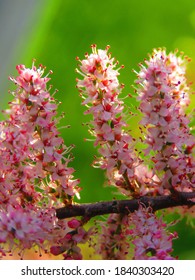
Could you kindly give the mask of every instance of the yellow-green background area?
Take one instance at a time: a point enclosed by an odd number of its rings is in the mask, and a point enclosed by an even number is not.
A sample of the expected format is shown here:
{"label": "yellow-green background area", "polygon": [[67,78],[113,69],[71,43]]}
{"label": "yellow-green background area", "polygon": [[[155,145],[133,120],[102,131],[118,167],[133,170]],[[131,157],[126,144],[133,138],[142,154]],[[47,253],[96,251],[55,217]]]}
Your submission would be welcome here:
{"label": "yellow-green background area", "polygon": [[[121,70],[120,81],[125,84],[123,95],[133,92],[132,85],[136,77],[132,69],[139,70],[138,63],[144,60],[153,48],[165,47],[169,53],[177,48],[193,59],[187,71],[189,81],[195,81],[195,0],[166,0],[162,1],[152,0],[95,0],[50,0],[41,2],[32,9],[23,11],[23,5],[25,1],[17,1],[17,8],[21,13],[25,13],[30,16],[34,13],[35,17],[16,41],[11,55],[7,49],[2,56],[13,57],[8,66],[10,75],[16,75],[15,64],[25,64],[30,68],[33,58],[37,58],[37,65],[41,63],[47,67],[46,72],[53,69],[52,81],[53,89],[57,88],[59,91],[55,97],[62,102],[58,111],[67,113],[62,125],[71,125],[70,129],[60,130],[67,146],[74,143],[76,147],[73,151],[75,159],[71,165],[76,169],[75,176],[81,180],[81,202],[92,202],[111,199],[115,195],[113,187],[104,188],[104,171],[90,167],[96,152],[93,146],[93,142],[85,142],[84,138],[89,138],[88,128],[81,124],[89,120],[89,116],[82,115],[85,109],[81,104],[81,100],[78,93],[75,80],[78,75],[74,72],[77,66],[76,55],[83,59],[85,52],[91,52],[90,45],[96,43],[99,49],[110,45],[112,54],[125,68]],[[195,259],[195,231],[182,220],[175,228],[179,234],[179,238],[174,243],[174,255],[182,259]],[[2,91],[0,96],[2,109],[6,109],[6,102],[12,98],[6,93],[12,85],[6,81],[1,84]],[[134,135],[138,133],[136,122],[131,119],[129,123]],[[21,18],[13,19],[7,10],[7,16],[17,25]],[[130,106],[132,100],[125,100]],[[1,26],[1,29],[6,29],[6,26]],[[193,109],[193,100],[191,105]]]}

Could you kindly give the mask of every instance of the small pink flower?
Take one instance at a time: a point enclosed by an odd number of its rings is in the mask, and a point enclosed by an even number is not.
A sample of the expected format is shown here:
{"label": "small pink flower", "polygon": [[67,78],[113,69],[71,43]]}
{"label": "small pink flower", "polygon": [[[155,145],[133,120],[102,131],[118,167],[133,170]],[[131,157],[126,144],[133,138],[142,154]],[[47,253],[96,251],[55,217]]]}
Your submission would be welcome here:
{"label": "small pink flower", "polygon": [[73,229],[74,229],[80,226],[81,222],[80,224],[80,220],[79,222],[78,220],[74,218],[75,219],[73,219],[69,221],[68,222],[68,226]]}
{"label": "small pink flower", "polygon": [[50,253],[56,256],[61,254],[65,252],[63,251],[67,250],[62,246],[52,246],[50,249]]}

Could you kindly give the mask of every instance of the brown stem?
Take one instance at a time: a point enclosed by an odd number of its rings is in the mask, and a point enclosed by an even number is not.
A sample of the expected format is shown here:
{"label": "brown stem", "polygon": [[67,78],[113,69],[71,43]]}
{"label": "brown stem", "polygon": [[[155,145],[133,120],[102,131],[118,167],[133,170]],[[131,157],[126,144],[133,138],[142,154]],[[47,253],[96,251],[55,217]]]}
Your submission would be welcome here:
{"label": "brown stem", "polygon": [[127,214],[136,210],[137,210],[140,204],[145,205],[145,208],[149,206],[155,211],[162,209],[179,206],[186,206],[190,207],[195,205],[195,201],[190,200],[195,198],[195,192],[182,192],[177,195],[178,196],[168,195],[154,197],[144,196],[138,199],[124,200],[117,200],[102,202],[79,204],[71,205],[56,209],[56,214],[59,219],[63,219],[78,216],[82,216],[88,218],[90,218],[98,215],[102,215],[114,213],[123,214]]}

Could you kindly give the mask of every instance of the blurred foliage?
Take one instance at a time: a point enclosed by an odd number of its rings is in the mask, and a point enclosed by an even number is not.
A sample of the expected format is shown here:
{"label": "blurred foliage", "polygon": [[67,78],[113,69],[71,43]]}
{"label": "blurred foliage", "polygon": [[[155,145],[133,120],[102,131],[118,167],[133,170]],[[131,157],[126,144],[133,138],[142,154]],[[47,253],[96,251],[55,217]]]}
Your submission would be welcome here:
{"label": "blurred foliage", "polygon": [[[120,81],[126,84],[123,95],[134,91],[131,86],[136,78],[131,69],[138,69],[138,63],[142,61],[153,48],[166,47],[168,52],[177,48],[193,59],[188,69],[188,76],[190,81],[195,81],[195,0],[160,1],[152,0],[145,1],[125,0],[116,1],[110,0],[101,0],[97,1],[89,0],[49,0],[40,13],[42,14],[40,22],[36,22],[33,33],[23,42],[23,53],[16,47],[16,54],[18,62],[30,66],[33,58],[37,58],[37,64],[41,63],[47,67],[46,73],[51,69],[54,73],[51,77],[53,86],[59,90],[55,97],[62,102],[59,108],[60,112],[64,111],[66,115],[62,125],[70,124],[72,128],[60,130],[67,145],[74,143],[76,146],[73,152],[75,159],[72,164],[76,171],[75,176],[81,179],[81,202],[88,202],[111,199],[115,195],[110,188],[104,188],[104,175],[101,170],[93,169],[91,165],[95,151],[93,147],[93,142],[85,142],[83,138],[89,138],[87,127],[81,124],[88,121],[90,117],[82,115],[85,109],[81,105],[81,100],[75,87],[77,75],[75,71],[77,64],[75,57],[79,56],[82,60],[85,52],[91,52],[90,45],[95,42],[100,49],[110,45],[112,54],[125,67],[121,72]],[[182,222],[176,227],[181,238],[175,242],[175,250],[181,259],[195,259],[195,232]],[[129,123],[135,134],[139,132],[136,129],[137,123],[131,119]],[[135,104],[134,100],[128,99],[127,105]],[[194,108],[194,101],[190,107]],[[14,74],[16,72],[9,70]]]}

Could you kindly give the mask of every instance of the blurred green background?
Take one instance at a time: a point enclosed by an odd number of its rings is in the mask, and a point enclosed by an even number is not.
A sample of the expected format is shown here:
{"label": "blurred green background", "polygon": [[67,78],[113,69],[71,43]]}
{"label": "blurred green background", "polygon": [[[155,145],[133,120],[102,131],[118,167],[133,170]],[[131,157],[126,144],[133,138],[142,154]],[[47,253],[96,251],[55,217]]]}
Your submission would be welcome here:
{"label": "blurred green background", "polygon": [[[132,72],[132,68],[138,70],[138,63],[144,60],[153,48],[166,47],[168,52],[177,48],[193,59],[188,68],[189,81],[195,81],[195,0],[162,1],[150,0],[145,1],[125,0],[116,1],[112,0],[46,0],[38,1],[23,0],[15,1],[15,9],[11,6],[13,1],[0,1],[0,13],[4,15],[6,22],[11,21],[12,28],[8,30],[8,25],[2,23],[0,28],[1,44],[8,42],[0,53],[0,64],[6,65],[5,69],[2,74],[8,73],[16,76],[15,64],[24,64],[30,68],[34,57],[37,61],[37,65],[41,63],[47,67],[46,74],[51,68],[53,72],[51,84],[60,91],[55,96],[62,103],[59,108],[59,112],[65,111],[66,115],[64,120],[65,124],[70,124],[71,128],[60,131],[67,145],[74,143],[76,146],[73,152],[75,159],[71,165],[76,169],[75,176],[81,180],[81,202],[90,202],[111,199],[114,195],[111,188],[104,188],[104,175],[102,171],[91,167],[95,151],[93,147],[93,142],[85,142],[84,139],[89,137],[86,126],[81,125],[89,120],[88,116],[83,115],[85,108],[81,106],[81,100],[75,87],[77,75],[75,71],[77,64],[75,57],[84,58],[84,52],[91,52],[90,45],[95,42],[100,49],[110,45],[113,56],[126,67],[121,71],[120,81],[125,83],[124,94],[134,91],[131,87],[136,77]],[[179,233],[180,238],[174,242],[175,254],[181,259],[195,259],[195,235],[194,230],[182,223],[176,227]],[[7,93],[8,89],[12,88],[11,82],[7,83],[7,78],[1,81],[1,91],[0,98],[2,109],[8,108],[6,104],[11,98]],[[13,42],[9,41],[11,36],[17,37]],[[5,8],[5,3],[10,3],[10,7]],[[131,124],[134,130],[136,130],[136,124]],[[25,27],[19,28],[22,23]],[[5,68],[0,66],[0,71]],[[28,8],[27,3],[31,4]],[[194,101],[191,106],[193,109]]]}

